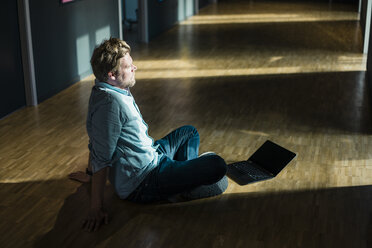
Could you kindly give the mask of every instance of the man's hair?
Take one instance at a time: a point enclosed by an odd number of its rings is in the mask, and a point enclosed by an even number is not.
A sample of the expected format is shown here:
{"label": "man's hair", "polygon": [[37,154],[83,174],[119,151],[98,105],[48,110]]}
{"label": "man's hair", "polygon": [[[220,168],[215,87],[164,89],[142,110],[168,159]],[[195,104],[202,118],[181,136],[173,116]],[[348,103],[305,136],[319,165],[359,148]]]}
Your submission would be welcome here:
{"label": "man's hair", "polygon": [[95,48],[92,56],[90,61],[92,68],[94,74],[97,79],[102,82],[106,82],[108,79],[108,73],[111,72],[115,75],[117,75],[120,65],[120,59],[126,55],[124,54],[130,53],[130,46],[124,41],[117,38],[111,38],[103,41],[98,47]]}

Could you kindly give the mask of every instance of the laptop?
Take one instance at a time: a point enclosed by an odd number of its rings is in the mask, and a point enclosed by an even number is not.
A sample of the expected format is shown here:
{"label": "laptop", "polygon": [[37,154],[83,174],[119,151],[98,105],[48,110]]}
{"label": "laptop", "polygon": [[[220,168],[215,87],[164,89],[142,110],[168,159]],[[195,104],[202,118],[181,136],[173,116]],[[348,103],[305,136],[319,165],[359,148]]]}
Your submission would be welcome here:
{"label": "laptop", "polygon": [[246,161],[242,161],[233,163],[228,165],[227,176],[240,185],[244,185],[255,182],[269,179],[273,178],[279,174],[282,170],[296,155],[296,154],[278,145],[271,141],[267,140],[250,158]]}

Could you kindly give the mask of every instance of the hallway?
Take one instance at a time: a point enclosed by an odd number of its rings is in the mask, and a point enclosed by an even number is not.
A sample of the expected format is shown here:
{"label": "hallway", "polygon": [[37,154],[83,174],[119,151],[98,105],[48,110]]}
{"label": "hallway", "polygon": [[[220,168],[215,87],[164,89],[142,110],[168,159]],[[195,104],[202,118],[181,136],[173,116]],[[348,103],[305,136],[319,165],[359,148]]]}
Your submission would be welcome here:
{"label": "hallway", "polygon": [[198,129],[201,139],[201,152],[213,150],[229,163],[246,159],[263,143],[269,139],[295,152],[298,156],[274,179],[244,186],[240,186],[229,179],[228,190],[221,196],[181,203],[140,205],[120,200],[114,195],[110,186],[105,189],[111,222],[97,233],[91,234],[80,231],[80,224],[89,206],[88,186],[67,180],[67,174],[75,170],[85,170],[88,154],[85,121],[90,91],[94,77],[90,76],[37,106],[22,109],[0,120],[1,147],[0,188],[1,247],[194,247],[370,247],[372,243],[372,136],[371,101],[365,73],[366,58],[362,53],[362,38],[356,6],[348,4],[306,1],[226,1],[208,6],[192,17],[146,44],[133,44],[131,54],[138,69],[136,73],[137,83],[132,92],[144,118],[149,126],[149,135],[157,140],[181,125],[192,124]]}

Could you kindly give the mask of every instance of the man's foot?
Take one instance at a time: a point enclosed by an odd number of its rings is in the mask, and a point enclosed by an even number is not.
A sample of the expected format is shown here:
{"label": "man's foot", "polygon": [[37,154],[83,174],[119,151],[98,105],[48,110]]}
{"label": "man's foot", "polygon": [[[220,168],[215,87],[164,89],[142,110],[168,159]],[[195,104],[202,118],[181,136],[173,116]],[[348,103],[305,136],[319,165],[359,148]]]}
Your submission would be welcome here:
{"label": "man's foot", "polygon": [[76,171],[78,172],[74,172],[68,175],[69,179],[78,181],[82,183],[89,183],[91,180],[91,176],[89,175],[85,172],[81,171]]}
{"label": "man's foot", "polygon": [[205,152],[199,155],[199,157],[212,155],[216,155],[216,153],[211,151],[207,151],[209,152]]}

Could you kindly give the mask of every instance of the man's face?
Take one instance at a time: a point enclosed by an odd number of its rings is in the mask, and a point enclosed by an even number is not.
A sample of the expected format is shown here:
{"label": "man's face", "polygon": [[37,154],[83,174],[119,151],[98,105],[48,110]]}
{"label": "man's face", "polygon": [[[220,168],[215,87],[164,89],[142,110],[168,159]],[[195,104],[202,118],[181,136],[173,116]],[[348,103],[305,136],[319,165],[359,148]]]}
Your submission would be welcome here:
{"label": "man's face", "polygon": [[120,59],[120,66],[118,72],[116,76],[116,81],[118,85],[120,88],[124,88],[133,87],[135,84],[135,70],[138,68],[133,64],[133,60],[128,52],[125,56]]}

